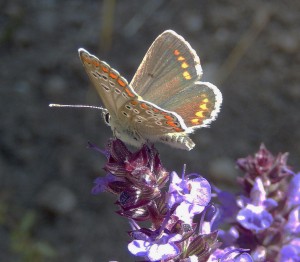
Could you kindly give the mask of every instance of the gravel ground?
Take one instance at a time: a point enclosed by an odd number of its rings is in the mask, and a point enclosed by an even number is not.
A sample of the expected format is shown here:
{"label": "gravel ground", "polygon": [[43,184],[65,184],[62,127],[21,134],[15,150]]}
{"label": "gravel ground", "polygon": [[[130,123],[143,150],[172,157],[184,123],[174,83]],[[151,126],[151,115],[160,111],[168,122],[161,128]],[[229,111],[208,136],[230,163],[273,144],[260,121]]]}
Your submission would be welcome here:
{"label": "gravel ground", "polygon": [[49,108],[48,103],[54,103],[100,105],[100,100],[91,86],[77,54],[77,48],[83,47],[109,63],[130,80],[151,43],[163,30],[172,29],[187,39],[200,56],[204,72],[204,79],[217,85],[223,93],[224,102],[218,119],[208,128],[197,131],[192,137],[198,146],[188,153],[161,145],[157,145],[166,168],[180,172],[185,162],[188,172],[198,172],[221,186],[235,190],[232,185],[238,173],[235,169],[235,159],[254,153],[262,142],[274,153],[290,151],[289,163],[300,170],[300,114],[300,33],[300,2],[292,0],[265,2],[256,0],[200,1],[127,0],[123,1],[44,0],[40,1],[2,0],[0,4],[0,120],[0,261],[73,261],[83,262],[116,260],[123,261],[133,261],[126,249],[128,238],[125,231],[129,229],[126,220],[115,215],[114,198],[108,195],[92,196],[90,190],[96,177],[103,174],[104,158],[85,148],[88,140],[102,147],[111,135],[111,131],[103,122],[98,110],[58,109]]}

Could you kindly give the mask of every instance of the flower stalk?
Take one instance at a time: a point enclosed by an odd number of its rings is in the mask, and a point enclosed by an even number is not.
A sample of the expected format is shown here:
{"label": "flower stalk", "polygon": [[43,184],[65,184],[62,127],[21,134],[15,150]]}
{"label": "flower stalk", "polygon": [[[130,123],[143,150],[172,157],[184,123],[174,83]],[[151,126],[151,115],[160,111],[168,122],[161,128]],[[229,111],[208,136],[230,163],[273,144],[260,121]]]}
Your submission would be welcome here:
{"label": "flower stalk", "polygon": [[[180,176],[175,172],[169,172],[163,167],[156,149],[145,145],[139,150],[133,153],[129,151],[121,140],[110,140],[104,151],[90,144],[91,148],[95,149],[108,159],[104,167],[107,176],[96,179],[91,193],[95,194],[109,192],[117,196],[118,214],[128,219],[132,229],[128,234],[132,238],[127,248],[131,254],[146,261],[176,261],[180,262],[197,261],[298,261],[300,254],[300,174],[295,174],[286,164],[288,154],[280,154],[274,157],[263,144],[254,156],[238,159],[237,166],[244,173],[243,177],[238,178],[238,184],[241,189],[241,194],[235,195],[221,190],[211,185],[205,178],[198,174],[185,174],[185,168]],[[149,227],[141,227],[139,222],[148,222]]]}

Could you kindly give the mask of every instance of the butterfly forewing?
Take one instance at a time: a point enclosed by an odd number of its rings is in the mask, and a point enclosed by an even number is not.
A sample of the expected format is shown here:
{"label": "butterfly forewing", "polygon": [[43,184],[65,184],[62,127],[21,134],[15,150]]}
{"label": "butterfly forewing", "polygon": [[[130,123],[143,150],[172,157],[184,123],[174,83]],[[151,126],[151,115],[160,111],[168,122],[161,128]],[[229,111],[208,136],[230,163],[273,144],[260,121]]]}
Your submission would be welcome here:
{"label": "butterfly forewing", "polygon": [[127,82],[117,71],[112,68],[105,62],[90,54],[85,49],[80,49],[79,52],[81,60],[90,78],[98,92],[105,106],[108,110],[112,117],[116,117],[120,121],[131,130],[145,136],[148,134],[163,134],[175,132],[182,132],[187,128],[180,116],[173,112],[169,112],[150,102],[142,100],[135,92]]}
{"label": "butterfly forewing", "polygon": [[120,117],[120,107],[124,105],[128,101],[132,99],[137,99],[137,94],[130,88],[126,79],[121,76],[117,71],[113,69],[105,62],[100,60],[96,57],[92,55],[84,49],[80,48],[79,53],[80,58],[88,75],[100,96],[103,103],[113,118],[114,117]]}
{"label": "butterfly forewing", "polygon": [[155,39],[155,40],[147,52],[130,85],[144,100],[152,102],[161,107],[167,99],[172,99],[173,96],[191,85],[201,77],[202,71],[199,58],[196,53],[191,47],[188,42],[172,30],[167,30]]}

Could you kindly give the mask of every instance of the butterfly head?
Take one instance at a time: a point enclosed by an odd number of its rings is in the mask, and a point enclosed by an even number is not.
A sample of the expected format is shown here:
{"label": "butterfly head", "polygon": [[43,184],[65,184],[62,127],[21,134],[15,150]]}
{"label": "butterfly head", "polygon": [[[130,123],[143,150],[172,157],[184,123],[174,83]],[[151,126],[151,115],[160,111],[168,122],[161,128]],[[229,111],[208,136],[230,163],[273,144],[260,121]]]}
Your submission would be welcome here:
{"label": "butterfly head", "polygon": [[111,126],[111,117],[108,111],[108,110],[103,108],[102,112],[102,116],[104,121],[106,125]]}

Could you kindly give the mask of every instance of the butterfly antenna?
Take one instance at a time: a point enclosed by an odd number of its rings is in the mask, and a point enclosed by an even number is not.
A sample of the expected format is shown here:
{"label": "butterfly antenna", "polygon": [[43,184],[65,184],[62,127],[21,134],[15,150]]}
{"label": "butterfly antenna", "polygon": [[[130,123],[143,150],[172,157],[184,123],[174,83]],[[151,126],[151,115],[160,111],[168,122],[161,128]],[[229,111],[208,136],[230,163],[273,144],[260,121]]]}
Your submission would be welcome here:
{"label": "butterfly antenna", "polygon": [[58,104],[49,104],[49,107],[63,107],[78,108],[91,108],[100,110],[105,111],[106,111],[106,109],[102,107],[95,106],[85,105],[74,105]]}

